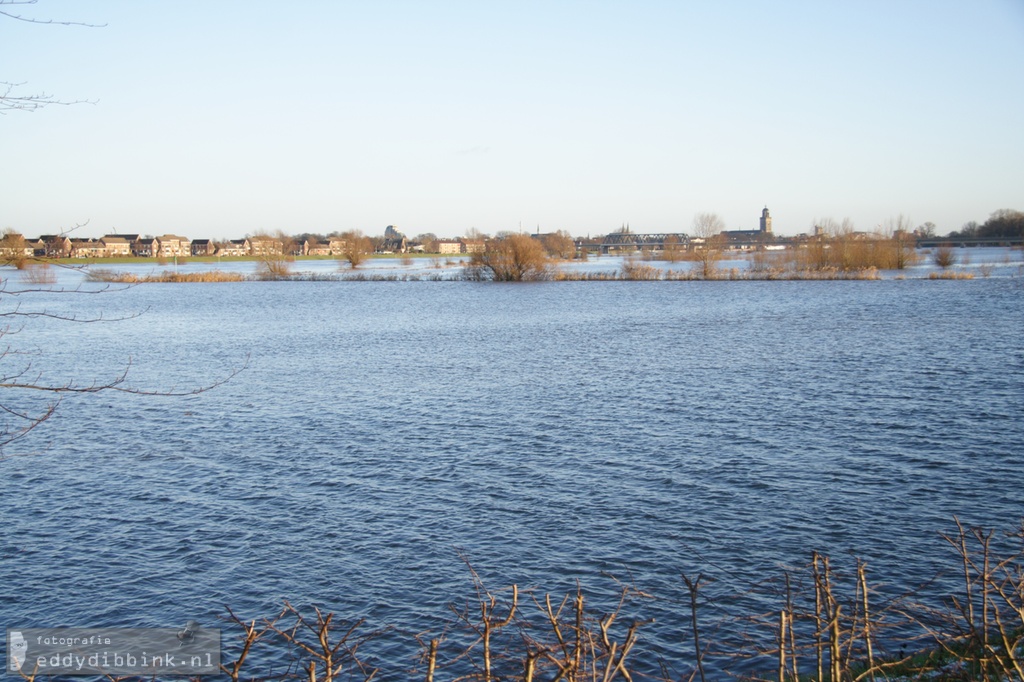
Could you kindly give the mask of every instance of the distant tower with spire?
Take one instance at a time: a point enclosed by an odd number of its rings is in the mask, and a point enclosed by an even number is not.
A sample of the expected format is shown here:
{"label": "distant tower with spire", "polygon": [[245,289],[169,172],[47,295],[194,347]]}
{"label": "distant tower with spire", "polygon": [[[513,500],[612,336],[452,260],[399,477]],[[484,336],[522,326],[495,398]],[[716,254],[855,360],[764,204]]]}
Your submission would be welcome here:
{"label": "distant tower with spire", "polygon": [[764,234],[768,234],[772,233],[772,219],[769,212],[769,209],[765,205],[760,218],[760,232]]}

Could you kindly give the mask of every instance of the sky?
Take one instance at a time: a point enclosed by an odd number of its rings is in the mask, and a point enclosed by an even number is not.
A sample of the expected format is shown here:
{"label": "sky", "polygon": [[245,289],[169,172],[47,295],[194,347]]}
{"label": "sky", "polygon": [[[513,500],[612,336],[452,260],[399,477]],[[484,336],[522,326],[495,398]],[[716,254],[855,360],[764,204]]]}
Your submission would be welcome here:
{"label": "sky", "polygon": [[903,214],[916,226],[931,221],[941,235],[1004,208],[1024,209],[1024,0],[693,1],[673,0],[298,0],[271,2],[260,0],[51,0],[15,7],[0,8],[42,20],[86,22],[98,27],[28,23],[0,17],[0,81],[18,84],[11,94],[45,94],[76,104],[0,114],[0,225],[32,237],[84,224],[74,234],[94,237],[113,232],[226,239],[267,231],[327,233],[355,229],[378,236],[391,224],[407,234],[566,230],[575,236],[602,235],[628,224],[634,232],[688,232],[698,212],[717,212],[728,229],[757,229],[762,207],[769,207],[777,235],[806,233],[820,220],[849,218],[857,230],[872,231]]}

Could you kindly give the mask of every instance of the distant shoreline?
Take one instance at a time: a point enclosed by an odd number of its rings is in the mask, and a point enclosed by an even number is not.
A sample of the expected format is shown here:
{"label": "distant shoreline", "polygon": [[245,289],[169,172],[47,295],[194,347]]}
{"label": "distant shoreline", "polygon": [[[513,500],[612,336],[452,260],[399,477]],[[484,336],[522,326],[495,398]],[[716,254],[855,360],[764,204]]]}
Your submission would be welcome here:
{"label": "distant shoreline", "polygon": [[[538,256],[537,267],[519,278],[525,281],[819,281],[1008,278],[1024,278],[1024,263],[1017,248],[1004,249],[1004,253],[978,259],[972,255],[973,249],[950,248],[909,252],[892,267],[877,253],[862,254],[852,248],[842,252],[800,250],[779,252],[719,251],[706,258],[701,251],[668,257],[648,251],[629,255],[597,255],[569,260]],[[266,258],[252,255],[224,257],[207,256],[168,258],[137,257],[85,258],[52,258],[36,257],[8,265],[18,268],[22,282],[41,285],[54,283],[62,270],[81,272],[86,281],[125,284],[156,283],[207,283],[261,281],[483,281],[507,279],[481,267],[476,258],[456,254],[370,254],[361,266],[352,267],[344,257],[319,255]]]}
{"label": "distant shoreline", "polygon": [[[710,276],[702,276],[696,271],[663,270],[641,273],[632,273],[620,270],[584,273],[554,272],[549,277],[510,283],[521,284],[548,282],[746,282],[789,281],[879,281],[918,280],[972,280],[976,278],[975,273],[960,270],[935,272],[913,277],[901,273],[892,277],[883,277],[881,272],[873,268],[855,271],[806,271],[760,272],[725,270]],[[110,284],[279,282],[468,282],[500,284],[489,280],[481,280],[466,276],[446,277],[439,273],[422,274],[416,273],[389,274],[358,271],[331,273],[301,273],[273,275],[232,273],[217,270],[188,273],[167,272],[147,275],[102,270],[87,274],[88,281]]]}
{"label": "distant shoreline", "polygon": [[[58,265],[62,264],[81,265],[114,264],[150,264],[173,263],[175,258],[164,258],[140,256],[119,256],[115,257],[83,258],[61,258],[33,257],[32,262]],[[258,262],[264,259],[256,255],[244,256],[181,256],[176,259],[178,263],[207,263]],[[372,254],[367,256],[368,259],[383,260],[394,259],[401,260],[406,258],[417,259],[433,259],[451,257],[451,254]],[[342,256],[313,256],[303,255],[286,257],[291,261],[346,261]]]}

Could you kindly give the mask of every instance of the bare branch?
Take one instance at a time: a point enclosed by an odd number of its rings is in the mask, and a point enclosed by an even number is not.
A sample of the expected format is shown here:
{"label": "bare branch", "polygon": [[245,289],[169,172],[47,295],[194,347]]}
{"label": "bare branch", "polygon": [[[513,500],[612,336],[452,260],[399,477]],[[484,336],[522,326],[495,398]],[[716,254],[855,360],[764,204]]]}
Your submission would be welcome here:
{"label": "bare branch", "polygon": [[60,385],[49,385],[33,383],[8,382],[0,381],[0,388],[7,388],[31,390],[56,393],[97,393],[107,391],[115,391],[137,395],[149,396],[178,397],[197,395],[213,389],[226,383],[248,367],[250,357],[248,353],[242,366],[234,370],[230,374],[214,383],[190,389],[178,390],[173,388],[169,390],[147,390],[123,386],[131,367],[131,358],[121,374],[111,381],[101,384],[92,384],[88,386],[77,386],[72,383]]}
{"label": "bare branch", "polygon": [[[106,24],[94,24],[82,22],[64,20],[42,19],[30,17],[15,13],[9,9],[0,9],[0,15],[16,20],[33,24],[53,25],[76,26],[80,26],[92,28],[101,28],[106,26]],[[37,0],[0,0],[0,8],[37,4]]]}
{"label": "bare branch", "polygon": [[13,83],[5,81],[0,81],[0,104],[0,115],[4,115],[8,111],[34,111],[48,105],[61,105],[65,106],[77,104],[96,104],[99,100],[75,100],[67,101],[56,99],[52,96],[44,92],[30,95],[16,95],[11,93],[17,88],[26,83]]}
{"label": "bare branch", "polygon": [[[49,105],[67,105],[89,103],[94,104],[96,101],[76,100],[70,101],[60,100],[44,92],[27,95],[15,94],[15,90],[25,84],[6,81],[0,81],[0,115],[4,115],[9,111],[25,111],[32,112]],[[36,4],[36,0],[0,0],[0,16],[31,24],[74,26],[97,28],[105,26],[105,24],[92,24],[84,22],[35,18],[11,10],[15,7]]]}

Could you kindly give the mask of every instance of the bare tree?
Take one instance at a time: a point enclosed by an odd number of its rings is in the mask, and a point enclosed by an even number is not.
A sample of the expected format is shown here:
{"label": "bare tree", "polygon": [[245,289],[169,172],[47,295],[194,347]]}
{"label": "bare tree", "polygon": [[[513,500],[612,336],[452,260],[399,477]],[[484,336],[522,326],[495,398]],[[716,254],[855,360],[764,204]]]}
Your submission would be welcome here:
{"label": "bare tree", "polygon": [[665,240],[663,247],[662,256],[664,260],[675,263],[680,260],[684,255],[685,247],[676,235],[668,235]]}
{"label": "bare tree", "polygon": [[855,233],[854,224],[849,218],[845,218],[840,222],[830,217],[813,220],[814,236],[808,243],[805,251],[798,256],[798,268],[820,271],[831,269],[847,270],[853,267],[855,246]]}
{"label": "bare tree", "polygon": [[726,245],[726,239],[723,233],[725,225],[721,218],[715,213],[697,213],[693,221],[693,231],[696,238],[694,250],[695,260],[699,263],[702,277],[709,280],[715,276],[716,266]]}
{"label": "bare tree", "polygon": [[912,223],[909,217],[901,214],[897,217],[888,219],[883,227],[883,236],[885,241],[879,246],[883,252],[878,260],[886,266],[896,269],[904,269],[916,260],[915,246],[916,240],[912,231]]}
{"label": "bare tree", "polygon": [[563,230],[559,230],[554,233],[544,235],[541,241],[550,256],[565,260],[571,259],[575,255],[576,251],[575,242],[569,233]]}
{"label": "bare tree", "polygon": [[978,228],[977,233],[978,237],[1001,239],[1007,238],[1024,237],[1024,212],[1012,209],[1000,209],[993,212],[983,225]]}
{"label": "bare tree", "polygon": [[256,274],[260,279],[267,280],[287,279],[290,275],[291,264],[294,259],[290,252],[294,249],[294,241],[282,231],[278,231],[276,237],[260,232],[249,237],[251,253],[257,257]]}
{"label": "bare tree", "polygon": [[19,269],[23,269],[27,265],[29,257],[32,255],[31,250],[26,251],[27,245],[23,235],[7,228],[0,237],[0,264],[9,264],[13,265]]}
{"label": "bare tree", "polygon": [[358,230],[355,230],[346,232],[341,235],[344,241],[344,245],[342,253],[344,260],[348,262],[350,268],[355,269],[364,261],[372,251],[373,247],[371,240]]}
{"label": "bare tree", "polygon": [[416,236],[412,241],[422,246],[424,251],[431,253],[437,253],[437,244],[438,238],[436,234],[428,232],[429,233],[422,233]]}

